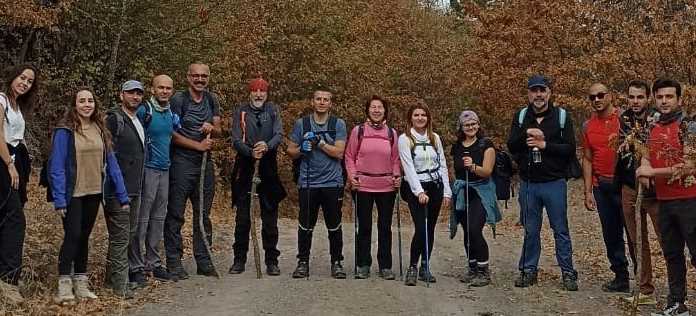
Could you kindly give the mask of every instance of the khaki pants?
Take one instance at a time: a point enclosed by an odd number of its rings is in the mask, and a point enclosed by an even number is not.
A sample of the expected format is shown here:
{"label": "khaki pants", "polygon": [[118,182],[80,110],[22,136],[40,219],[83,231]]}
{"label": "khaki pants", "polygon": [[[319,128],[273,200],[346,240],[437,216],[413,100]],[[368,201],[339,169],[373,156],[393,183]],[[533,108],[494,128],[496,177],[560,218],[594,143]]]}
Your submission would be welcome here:
{"label": "khaki pants", "polygon": [[[658,222],[658,201],[654,198],[644,198],[642,202],[641,217],[642,230],[641,241],[641,262],[640,285],[640,292],[643,294],[652,294],[655,289],[652,280],[652,266],[647,224],[647,215],[649,215],[653,226],[654,231],[660,241],[660,236]],[[622,186],[622,205],[629,242],[629,252],[635,264],[636,258],[634,244],[634,236],[636,236],[635,209],[637,195],[637,191],[627,186]]]}

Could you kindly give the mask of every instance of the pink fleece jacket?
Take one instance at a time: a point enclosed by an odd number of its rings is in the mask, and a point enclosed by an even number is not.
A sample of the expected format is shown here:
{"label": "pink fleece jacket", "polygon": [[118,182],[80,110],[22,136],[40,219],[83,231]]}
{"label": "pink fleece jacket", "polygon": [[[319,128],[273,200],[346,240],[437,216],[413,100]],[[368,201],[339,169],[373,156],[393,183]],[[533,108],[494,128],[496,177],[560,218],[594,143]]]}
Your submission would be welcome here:
{"label": "pink fleece jacket", "polygon": [[362,143],[358,152],[358,136],[359,126],[354,127],[348,141],[345,152],[345,164],[349,179],[358,178],[360,183],[359,191],[364,192],[387,192],[394,191],[393,177],[401,175],[399,154],[398,149],[398,134],[394,130],[392,144],[390,144],[388,128],[387,125],[380,129],[375,129],[369,124],[364,124],[364,130]]}

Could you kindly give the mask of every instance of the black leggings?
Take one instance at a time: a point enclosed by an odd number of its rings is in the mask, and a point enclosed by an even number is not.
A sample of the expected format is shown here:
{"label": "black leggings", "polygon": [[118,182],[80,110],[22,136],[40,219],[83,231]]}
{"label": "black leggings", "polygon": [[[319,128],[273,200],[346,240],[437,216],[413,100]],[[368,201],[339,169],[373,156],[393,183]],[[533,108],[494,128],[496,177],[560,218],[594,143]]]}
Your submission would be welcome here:
{"label": "black leggings", "polygon": [[392,192],[357,192],[357,213],[359,225],[357,243],[358,243],[357,260],[358,266],[365,267],[370,267],[372,264],[371,247],[372,241],[372,216],[373,204],[377,206],[378,249],[377,253],[377,257],[379,269],[392,269],[392,263],[391,249],[392,235],[391,228],[395,194],[393,190]]}
{"label": "black leggings", "polygon": [[443,184],[435,182],[424,182],[420,184],[429,198],[429,202],[425,205],[418,203],[418,198],[411,193],[408,199],[408,204],[413,223],[415,224],[414,235],[411,242],[410,255],[410,265],[413,266],[417,265],[419,260],[425,261],[424,253],[426,244],[425,239],[425,231],[426,209],[427,211],[427,219],[428,225],[427,229],[428,243],[428,259],[432,252],[434,241],[434,232],[443,199]]}
{"label": "black leggings", "polygon": [[101,194],[95,194],[79,197],[72,197],[69,203],[65,217],[63,219],[63,225],[65,234],[63,243],[60,250],[59,257],[59,275],[71,275],[71,270],[76,274],[84,274],[87,272],[88,250],[88,241],[98,213],[99,206],[101,202]]}
{"label": "black leggings", "polygon": [[483,228],[486,222],[486,213],[480,198],[475,189],[470,188],[468,195],[469,199],[468,204],[468,219],[466,210],[459,217],[459,223],[463,226],[464,244],[468,259],[470,264],[475,262],[481,265],[487,264],[489,259],[489,249],[486,241],[483,235]]}

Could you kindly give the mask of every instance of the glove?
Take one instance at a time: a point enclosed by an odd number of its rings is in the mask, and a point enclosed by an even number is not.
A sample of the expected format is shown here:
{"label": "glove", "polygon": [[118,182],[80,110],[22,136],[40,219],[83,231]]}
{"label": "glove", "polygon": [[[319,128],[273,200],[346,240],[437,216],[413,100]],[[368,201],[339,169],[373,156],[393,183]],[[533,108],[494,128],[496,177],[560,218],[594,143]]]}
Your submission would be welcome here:
{"label": "glove", "polygon": [[301,152],[306,153],[311,152],[313,147],[312,142],[309,140],[304,140],[301,145],[301,149],[300,147]]}
{"label": "glove", "polygon": [[319,135],[318,134],[311,131],[304,134],[303,138],[305,141],[309,141],[315,144],[319,142],[321,139]]}

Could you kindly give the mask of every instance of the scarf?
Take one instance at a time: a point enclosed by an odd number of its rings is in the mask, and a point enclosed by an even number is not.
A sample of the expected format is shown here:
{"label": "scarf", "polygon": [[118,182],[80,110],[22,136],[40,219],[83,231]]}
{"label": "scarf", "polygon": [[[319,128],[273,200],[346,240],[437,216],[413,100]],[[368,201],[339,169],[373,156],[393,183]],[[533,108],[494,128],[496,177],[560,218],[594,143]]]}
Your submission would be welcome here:
{"label": "scarf", "polygon": [[170,105],[169,101],[165,106],[161,106],[157,99],[153,96],[152,96],[148,102],[149,102],[153,109],[154,109],[159,112],[164,112],[168,110]]}

